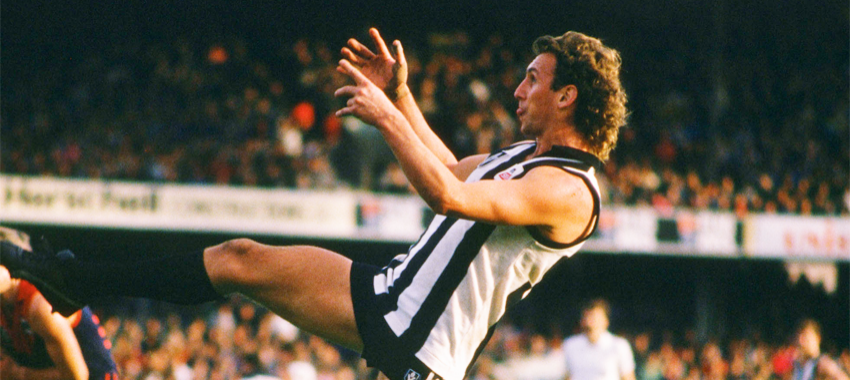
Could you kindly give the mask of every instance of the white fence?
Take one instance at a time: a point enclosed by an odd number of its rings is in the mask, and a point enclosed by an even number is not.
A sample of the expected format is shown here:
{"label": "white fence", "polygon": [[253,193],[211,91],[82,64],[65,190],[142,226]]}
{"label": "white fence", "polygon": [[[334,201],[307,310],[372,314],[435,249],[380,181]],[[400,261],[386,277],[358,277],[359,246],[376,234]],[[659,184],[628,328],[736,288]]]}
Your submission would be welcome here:
{"label": "white fence", "polygon": [[[0,203],[0,222],[161,230],[226,232],[343,239],[412,242],[419,238],[429,214],[423,202],[415,196],[395,196],[349,191],[324,192],[220,186],[157,184],[0,175],[0,188],[3,197]],[[679,209],[670,216],[662,216],[652,208],[609,206],[603,208],[598,231],[585,247],[589,251],[732,257],[752,257],[839,261],[850,261],[850,218],[754,214],[740,221],[733,214]]]}

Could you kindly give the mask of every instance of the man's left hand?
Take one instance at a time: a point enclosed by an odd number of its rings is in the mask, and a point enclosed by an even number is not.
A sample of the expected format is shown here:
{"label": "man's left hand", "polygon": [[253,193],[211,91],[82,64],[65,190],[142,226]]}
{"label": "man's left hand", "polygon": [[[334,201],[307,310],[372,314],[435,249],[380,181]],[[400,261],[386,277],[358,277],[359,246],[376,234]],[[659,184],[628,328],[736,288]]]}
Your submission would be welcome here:
{"label": "man's left hand", "polygon": [[342,87],[336,90],[334,94],[337,97],[341,97],[346,96],[350,97],[347,102],[345,107],[336,112],[336,117],[351,115],[360,119],[364,122],[375,126],[379,128],[385,128],[389,125],[388,120],[393,116],[399,112],[387,97],[384,92],[373,83],[359,70],[347,60],[343,59],[339,63],[337,70],[353,79],[355,84]]}

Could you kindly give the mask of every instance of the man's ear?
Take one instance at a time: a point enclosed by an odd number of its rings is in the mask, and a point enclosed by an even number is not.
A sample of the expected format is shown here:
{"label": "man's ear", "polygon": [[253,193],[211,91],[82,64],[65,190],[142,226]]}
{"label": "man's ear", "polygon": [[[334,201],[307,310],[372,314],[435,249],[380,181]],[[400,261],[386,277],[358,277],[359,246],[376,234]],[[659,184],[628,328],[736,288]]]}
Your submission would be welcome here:
{"label": "man's ear", "polygon": [[558,91],[559,95],[558,100],[558,108],[562,109],[574,105],[578,95],[577,89],[575,85],[570,84],[565,86]]}

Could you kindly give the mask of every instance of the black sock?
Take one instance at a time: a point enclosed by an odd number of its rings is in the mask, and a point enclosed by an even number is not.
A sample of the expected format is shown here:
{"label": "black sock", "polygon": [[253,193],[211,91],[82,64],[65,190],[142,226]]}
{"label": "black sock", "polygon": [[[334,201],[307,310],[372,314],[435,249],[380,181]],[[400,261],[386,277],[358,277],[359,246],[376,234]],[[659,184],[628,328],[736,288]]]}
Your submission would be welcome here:
{"label": "black sock", "polygon": [[147,298],[181,304],[195,304],[224,299],[213,287],[205,268],[203,260],[203,250],[187,254],[178,254],[155,258],[117,262],[89,261],[75,259],[67,263],[65,275],[73,291],[87,301],[104,296],[121,296]]}

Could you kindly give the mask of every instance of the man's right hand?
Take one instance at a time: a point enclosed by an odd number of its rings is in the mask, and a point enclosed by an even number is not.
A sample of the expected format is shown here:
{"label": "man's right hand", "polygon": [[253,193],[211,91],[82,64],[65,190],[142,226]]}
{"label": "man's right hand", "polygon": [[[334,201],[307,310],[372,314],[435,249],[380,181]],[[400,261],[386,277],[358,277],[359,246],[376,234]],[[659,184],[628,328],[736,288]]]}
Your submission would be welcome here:
{"label": "man's right hand", "polygon": [[369,33],[374,41],[378,54],[375,53],[354,38],[348,40],[348,46],[341,49],[342,56],[359,68],[363,75],[385,92],[390,100],[394,102],[410,93],[407,85],[408,67],[401,43],[397,40],[393,43],[395,55],[391,53],[376,28],[370,28]]}

